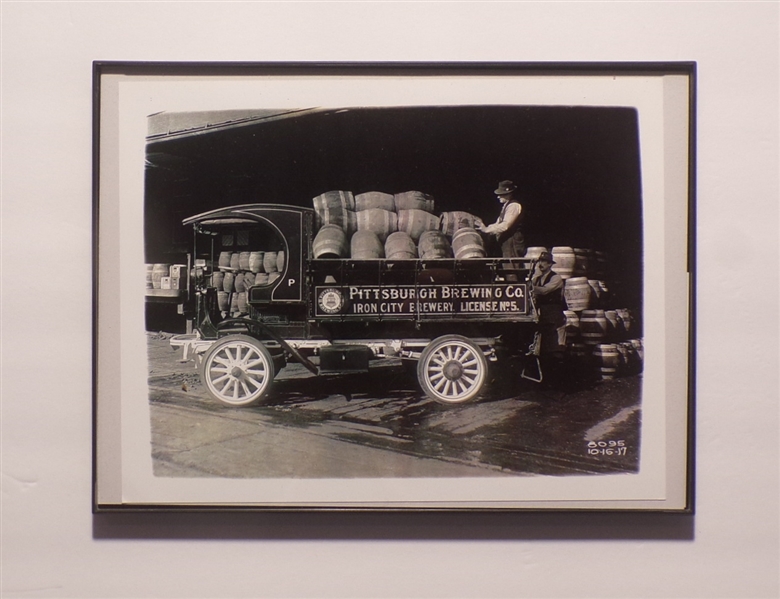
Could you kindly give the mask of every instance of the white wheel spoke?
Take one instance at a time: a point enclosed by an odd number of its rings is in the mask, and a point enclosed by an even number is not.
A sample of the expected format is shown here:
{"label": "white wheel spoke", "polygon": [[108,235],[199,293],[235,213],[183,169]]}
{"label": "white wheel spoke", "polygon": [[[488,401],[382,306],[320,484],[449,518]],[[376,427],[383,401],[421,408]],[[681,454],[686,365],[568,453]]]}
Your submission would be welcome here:
{"label": "white wheel spoke", "polygon": [[263,364],[264,366],[265,362],[262,358],[263,357],[259,357],[256,359],[252,360],[248,362],[244,365],[247,370],[253,368],[258,365]]}
{"label": "white wheel spoke", "polygon": [[233,378],[232,377],[228,377],[228,379],[224,386],[221,388],[220,392],[222,395],[226,395],[231,387],[234,383],[235,382]]}
{"label": "white wheel spoke", "polygon": [[248,363],[256,362],[256,354],[250,353],[252,352],[247,352],[244,357],[240,360],[240,365],[244,368],[248,367]]}
{"label": "white wheel spoke", "polygon": [[246,380],[241,380],[241,386],[244,391],[244,394],[247,396],[251,395],[251,393],[246,383]]}
{"label": "white wheel spoke", "polygon": [[436,374],[438,375],[428,377],[428,380],[434,385],[440,382],[441,381],[446,380],[446,377],[442,374]]}
{"label": "white wheel spoke", "polygon": [[225,374],[221,376],[211,380],[214,385],[217,385],[223,381],[230,378],[230,374]]}
{"label": "white wheel spoke", "polygon": [[262,386],[262,379],[260,380],[255,379],[257,378],[250,377],[245,378],[245,382],[250,383],[257,389],[261,388]]}
{"label": "white wheel spoke", "polygon": [[256,370],[252,369],[250,370],[246,370],[245,373],[249,375],[252,375],[252,378],[258,377],[263,378],[266,374],[266,370]]}

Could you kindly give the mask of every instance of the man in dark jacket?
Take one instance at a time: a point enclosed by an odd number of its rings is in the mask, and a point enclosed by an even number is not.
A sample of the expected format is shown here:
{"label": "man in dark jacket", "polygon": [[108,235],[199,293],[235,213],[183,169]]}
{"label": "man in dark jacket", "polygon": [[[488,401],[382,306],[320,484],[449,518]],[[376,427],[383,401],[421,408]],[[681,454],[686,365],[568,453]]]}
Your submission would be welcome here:
{"label": "man in dark jacket", "polygon": [[540,360],[544,379],[550,382],[561,383],[562,366],[566,344],[565,333],[566,318],[564,312],[564,299],[563,295],[564,281],[552,268],[554,262],[552,254],[548,252],[542,252],[538,259],[538,273],[532,278],[532,288],[534,296],[534,302],[539,314],[539,331],[541,335]]}

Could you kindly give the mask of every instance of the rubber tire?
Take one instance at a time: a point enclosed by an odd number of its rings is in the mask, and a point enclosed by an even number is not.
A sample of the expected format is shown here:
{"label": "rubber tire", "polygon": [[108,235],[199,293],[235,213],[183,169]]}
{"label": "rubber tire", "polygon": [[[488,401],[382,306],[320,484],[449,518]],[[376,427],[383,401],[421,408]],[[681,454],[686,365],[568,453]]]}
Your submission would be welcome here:
{"label": "rubber tire", "polygon": [[[204,355],[200,368],[201,380],[212,398],[225,405],[233,407],[245,407],[258,403],[268,391],[275,374],[274,361],[269,351],[261,342],[247,335],[230,335],[214,343]],[[222,378],[227,378],[227,382],[220,389],[218,381]],[[247,356],[250,356],[253,373],[247,366]],[[235,368],[241,371],[237,376],[231,372]],[[233,394],[223,393],[224,390],[232,390]]]}
{"label": "rubber tire", "polygon": [[[420,386],[428,397],[442,404],[449,405],[466,403],[476,397],[481,391],[488,378],[488,363],[481,349],[468,338],[458,335],[444,335],[433,340],[425,347],[417,364],[417,375]],[[440,374],[448,363],[452,365],[450,374],[453,378]],[[441,363],[441,368],[437,367],[436,362]]]}

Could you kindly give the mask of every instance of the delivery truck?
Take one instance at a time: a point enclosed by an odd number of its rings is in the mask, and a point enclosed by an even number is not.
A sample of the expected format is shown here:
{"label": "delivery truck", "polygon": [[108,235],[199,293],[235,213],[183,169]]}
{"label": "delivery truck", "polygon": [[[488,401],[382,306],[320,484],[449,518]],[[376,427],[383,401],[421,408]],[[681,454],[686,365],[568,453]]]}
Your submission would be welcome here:
{"label": "delivery truck", "polygon": [[214,399],[229,406],[249,406],[265,398],[276,374],[290,362],[300,363],[314,375],[365,373],[376,360],[398,359],[414,368],[419,385],[427,396],[445,405],[461,404],[477,398],[489,381],[488,369],[513,356],[538,361],[532,351],[538,319],[528,280],[534,266],[531,258],[499,258],[468,254],[440,256],[428,253],[357,257],[327,250],[328,242],[321,216],[311,207],[258,203],[220,208],[184,219],[183,225],[193,228],[193,243],[185,313],[192,323],[192,332],[172,337],[171,344],[197,363],[203,384]]}

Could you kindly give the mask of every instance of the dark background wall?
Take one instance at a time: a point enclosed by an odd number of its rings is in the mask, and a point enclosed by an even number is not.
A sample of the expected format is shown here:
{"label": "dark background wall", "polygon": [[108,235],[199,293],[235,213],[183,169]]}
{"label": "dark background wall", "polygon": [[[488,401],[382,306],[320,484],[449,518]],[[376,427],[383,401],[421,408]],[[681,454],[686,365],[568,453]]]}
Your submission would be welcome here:
{"label": "dark background wall", "polygon": [[479,106],[360,109],[315,112],[179,138],[173,137],[148,142],[145,211],[147,262],[167,262],[190,247],[191,232],[180,224],[183,218],[218,207],[253,202],[284,203],[311,207],[312,197],[329,190],[402,192],[415,189],[435,196],[437,212],[466,210],[493,222],[500,209],[493,191],[501,179],[511,179],[518,185],[526,217],[525,226],[528,245],[582,247],[609,252],[612,269],[610,284],[619,303],[638,308],[642,295],[642,207],[637,113],[631,108]]}

